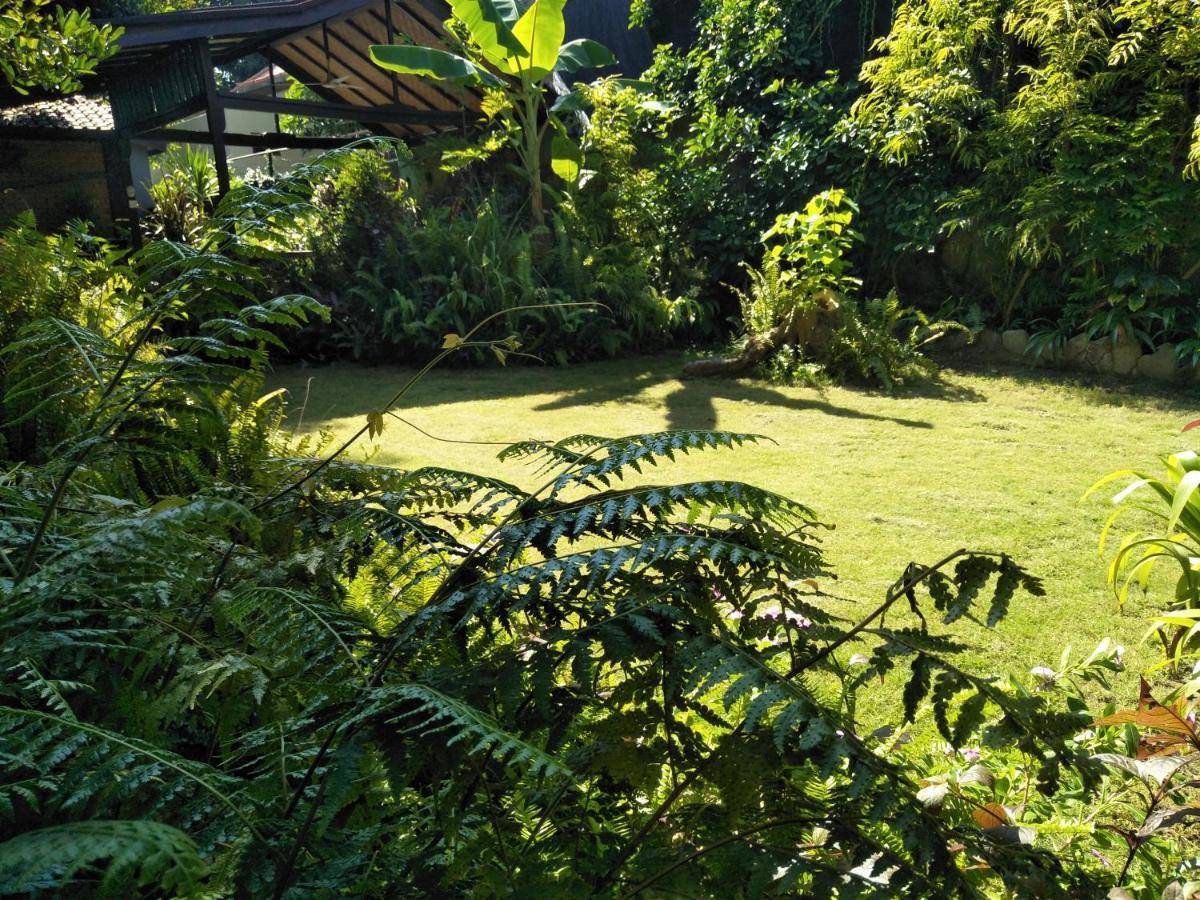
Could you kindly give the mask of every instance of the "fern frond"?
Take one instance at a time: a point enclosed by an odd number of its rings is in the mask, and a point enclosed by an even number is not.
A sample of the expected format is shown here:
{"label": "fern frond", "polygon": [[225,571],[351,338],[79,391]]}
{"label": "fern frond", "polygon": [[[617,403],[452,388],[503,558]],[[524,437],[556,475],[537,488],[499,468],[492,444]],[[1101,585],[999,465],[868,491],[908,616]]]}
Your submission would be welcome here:
{"label": "fern frond", "polygon": [[766,439],[761,436],[747,433],[707,430],[679,430],[644,434],[614,439],[604,439],[589,435],[576,435],[553,444],[537,441],[528,441],[512,445],[499,454],[500,460],[525,459],[538,463],[545,469],[560,465],[568,466],[554,481],[554,493],[573,485],[584,485],[590,487],[607,486],[630,470],[640,475],[643,466],[654,466],[664,459],[673,461],[676,455],[704,449],[729,448]]}
{"label": "fern frond", "polygon": [[242,784],[217,770],[141,740],[88,722],[33,710],[0,706],[0,745],[9,748],[0,755],[0,771],[16,780],[25,780],[27,771],[40,779],[58,782],[64,792],[55,797],[55,806],[64,811],[102,808],[111,802],[123,806],[140,796],[143,808],[162,814],[161,804],[170,797],[175,813],[187,821],[184,799],[190,796],[209,808],[214,802],[240,820],[251,833],[258,831],[242,793]]}
{"label": "fern frond", "polygon": [[157,822],[140,820],[90,820],[28,831],[0,844],[0,894],[18,894],[77,890],[90,883],[101,897],[128,897],[137,891],[152,888],[162,896],[182,896],[191,893],[205,877],[208,868],[192,839],[180,830]]}
{"label": "fern frond", "polygon": [[449,748],[461,743],[468,755],[490,754],[496,760],[539,776],[573,778],[573,773],[566,764],[535,745],[504,730],[495,719],[463,702],[431,687],[419,684],[398,684],[374,689],[364,697],[364,702],[344,724],[349,728],[374,720],[398,727],[401,733],[418,736],[423,740],[430,740],[432,735],[445,735],[434,739]]}

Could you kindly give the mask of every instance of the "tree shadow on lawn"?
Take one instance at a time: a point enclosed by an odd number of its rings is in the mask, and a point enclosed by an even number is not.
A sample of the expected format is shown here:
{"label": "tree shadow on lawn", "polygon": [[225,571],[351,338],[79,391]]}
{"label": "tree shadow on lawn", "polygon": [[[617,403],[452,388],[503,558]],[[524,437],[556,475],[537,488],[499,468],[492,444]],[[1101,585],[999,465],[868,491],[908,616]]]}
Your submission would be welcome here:
{"label": "tree shadow on lawn", "polygon": [[[398,405],[400,412],[450,404],[530,397],[530,411],[538,412],[584,408],[604,404],[651,405],[663,409],[669,429],[711,428],[718,418],[717,402],[744,403],[759,410],[811,411],[839,418],[888,422],[907,428],[931,429],[930,422],[862,410],[853,398],[845,406],[834,402],[820,389],[778,389],[760,380],[712,378],[680,379],[684,355],[662,355],[587,363],[564,369],[516,366],[503,370],[472,368],[435,370]],[[309,397],[308,380],[312,382],[311,398],[304,421],[319,421],[333,417],[354,417],[379,408],[412,373],[410,369],[386,366],[370,367],[340,364],[309,369],[291,366],[280,372],[273,384],[292,388],[294,415]],[[867,388],[851,388],[854,396],[872,401],[877,408],[889,401],[923,399],[946,402],[983,402],[987,397],[968,386],[937,378],[904,385],[891,394]]]}
{"label": "tree shadow on lawn", "polygon": [[933,427],[930,422],[876,414],[834,404],[821,397],[797,397],[789,395],[758,382],[719,378],[672,379],[659,372],[644,372],[618,382],[597,383],[572,391],[533,408],[538,411],[561,410],[617,401],[635,403],[644,390],[663,381],[673,381],[675,386],[664,399],[668,430],[715,429],[718,419],[716,400],[747,403],[764,407],[802,411],[813,411],[836,417],[889,422],[906,427],[928,429]]}

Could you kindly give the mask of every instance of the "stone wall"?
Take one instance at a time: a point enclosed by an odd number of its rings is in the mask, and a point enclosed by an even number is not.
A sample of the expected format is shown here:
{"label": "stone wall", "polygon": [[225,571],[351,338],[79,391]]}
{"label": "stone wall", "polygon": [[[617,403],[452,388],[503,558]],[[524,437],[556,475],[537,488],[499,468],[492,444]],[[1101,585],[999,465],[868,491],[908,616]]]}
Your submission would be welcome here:
{"label": "stone wall", "polygon": [[2,139],[0,143],[0,224],[10,221],[13,215],[25,209],[32,209],[42,230],[50,232],[74,217],[91,221],[101,233],[109,233],[113,226],[102,146],[98,141]]}
{"label": "stone wall", "polygon": [[1067,370],[1126,376],[1149,381],[1168,383],[1195,380],[1200,376],[1200,369],[1187,369],[1178,363],[1174,345],[1166,343],[1148,352],[1138,343],[1124,336],[1115,342],[1109,338],[1090,340],[1086,334],[1076,335],[1060,349],[1035,355],[1029,351],[1029,333],[1019,329],[1000,331],[985,329],[974,336],[974,341],[968,341],[966,334],[947,335],[945,349],[983,356],[988,358]]}

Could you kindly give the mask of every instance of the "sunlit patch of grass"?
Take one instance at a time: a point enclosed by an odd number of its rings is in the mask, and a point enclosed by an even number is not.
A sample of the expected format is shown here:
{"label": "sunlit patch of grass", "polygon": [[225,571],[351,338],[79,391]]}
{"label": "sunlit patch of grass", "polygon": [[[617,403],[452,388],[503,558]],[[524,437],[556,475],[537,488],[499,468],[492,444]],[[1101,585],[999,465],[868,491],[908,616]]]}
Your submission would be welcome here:
{"label": "sunlit patch of grass", "polygon": [[[1197,443],[1179,430],[1200,408],[1196,387],[1155,390],[1044,373],[947,371],[939,383],[903,389],[894,395],[836,387],[823,390],[781,387],[753,381],[680,380],[681,357],[666,356],[557,368],[464,369],[435,371],[412,395],[401,415],[431,435],[456,441],[505,442],[533,437],[551,439],[581,432],[617,435],[672,428],[719,428],[763,433],[777,443],[681,459],[670,479],[733,477],[802,499],[836,527],[824,540],[839,581],[829,589],[855,603],[845,611],[869,610],[910,560],[932,562],[960,546],[1008,553],[1046,581],[1047,598],[1018,597],[1008,618],[994,631],[969,623],[962,627],[979,671],[1023,673],[1036,664],[1054,664],[1066,643],[1086,653],[1105,635],[1128,646],[1129,673],[1117,683],[1119,692],[1132,695],[1132,673],[1156,660],[1156,648],[1140,643],[1153,599],[1133,602],[1120,612],[1106,585],[1095,541],[1108,508],[1107,497],[1080,500],[1093,481],[1116,468],[1151,463],[1158,454]],[[276,373],[271,387],[288,387],[297,406],[308,393],[302,429],[328,428],[341,435],[359,427],[410,370],[336,366],[316,369],[286,368]],[[432,462],[531,483],[533,474],[495,459],[496,446],[438,441],[389,418],[374,461],[408,468]]]}

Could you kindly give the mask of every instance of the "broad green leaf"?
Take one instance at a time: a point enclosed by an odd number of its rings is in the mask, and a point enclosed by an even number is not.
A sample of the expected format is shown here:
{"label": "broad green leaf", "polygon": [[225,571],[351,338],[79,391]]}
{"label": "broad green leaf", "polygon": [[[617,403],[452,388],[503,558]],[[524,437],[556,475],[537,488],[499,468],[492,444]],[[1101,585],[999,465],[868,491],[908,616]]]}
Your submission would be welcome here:
{"label": "broad green leaf", "polygon": [[561,46],[554,71],[570,74],[582,69],[601,68],[616,64],[617,60],[608,48],[594,40],[584,38],[571,41]]}
{"label": "broad green leaf", "polygon": [[513,33],[527,51],[506,61],[506,68],[511,74],[518,75],[529,84],[545,78],[554,69],[565,34],[565,22],[563,16],[564,0],[535,0],[512,29]]}
{"label": "broad green leaf", "polygon": [[1186,472],[1180,481],[1176,491],[1168,523],[1166,527],[1166,532],[1172,532],[1175,528],[1197,488],[1200,487],[1200,470],[1193,469]]}
{"label": "broad green leaf", "polygon": [[487,84],[498,86],[502,83],[494,75],[470,61],[458,55],[426,47],[394,45],[374,45],[369,48],[373,63],[387,70],[456,83],[462,85]]}
{"label": "broad green leaf", "polygon": [[450,0],[451,11],[467,28],[471,36],[489,62],[502,67],[509,58],[525,55],[527,50],[513,33],[512,27],[518,20],[518,10],[513,0]]}
{"label": "broad green leaf", "polygon": [[555,113],[574,112],[580,111],[587,107],[587,100],[581,91],[572,91],[558,97],[551,107],[551,112]]}
{"label": "broad green leaf", "polygon": [[556,135],[551,142],[551,167],[554,173],[565,181],[573,184],[578,179],[583,159],[583,154],[578,144],[569,138],[562,135]]}

